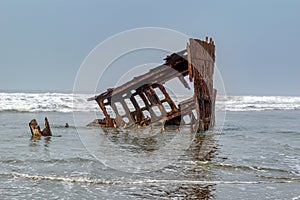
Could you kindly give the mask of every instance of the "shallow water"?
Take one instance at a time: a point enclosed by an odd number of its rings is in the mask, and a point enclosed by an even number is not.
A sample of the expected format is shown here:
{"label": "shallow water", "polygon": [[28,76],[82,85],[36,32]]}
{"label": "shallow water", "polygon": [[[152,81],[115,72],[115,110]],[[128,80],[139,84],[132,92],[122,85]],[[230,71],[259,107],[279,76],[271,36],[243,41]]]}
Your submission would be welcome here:
{"label": "shallow water", "polygon": [[[103,164],[88,152],[82,143],[74,126],[73,113],[51,112],[32,112],[4,111],[0,112],[1,139],[0,158],[0,189],[1,199],[37,199],[41,198],[54,199],[191,199],[300,199],[300,122],[300,110],[278,110],[247,111],[228,111],[223,131],[217,130],[196,136],[190,147],[183,151],[179,158],[171,161],[168,165],[160,169],[146,173],[128,173],[113,169]],[[143,149],[144,135],[137,135],[134,139],[124,140],[124,134],[118,134],[108,131],[107,134],[111,141],[118,141],[122,148],[132,151],[154,151],[160,144],[149,139],[147,145],[153,145],[152,149]],[[53,137],[44,137],[39,140],[31,140],[28,123],[32,118],[36,118],[43,128],[43,118],[47,116],[52,127]],[[98,129],[79,125],[80,130],[87,133],[97,132]],[[82,117],[87,121],[94,120],[88,118],[90,114],[82,112]],[[70,123],[70,128],[63,127],[66,122]]]}

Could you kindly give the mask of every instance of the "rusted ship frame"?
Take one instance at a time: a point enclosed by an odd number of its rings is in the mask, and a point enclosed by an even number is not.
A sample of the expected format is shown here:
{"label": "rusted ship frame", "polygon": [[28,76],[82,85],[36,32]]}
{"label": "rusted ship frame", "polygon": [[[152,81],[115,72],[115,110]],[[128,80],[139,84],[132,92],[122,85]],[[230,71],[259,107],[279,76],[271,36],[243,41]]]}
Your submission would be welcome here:
{"label": "rusted ship frame", "polygon": [[[191,131],[196,132],[206,131],[215,125],[215,109],[216,89],[213,88],[213,80],[215,56],[215,48],[214,41],[210,38],[206,37],[205,41],[191,38],[185,50],[166,56],[164,64],[152,69],[148,72],[118,87],[109,89],[103,93],[87,100],[96,100],[105,117],[102,119],[97,119],[89,125],[108,127],[129,127],[134,125],[141,126],[146,126],[151,124],[160,123],[164,126],[167,125],[190,125]],[[183,101],[176,105],[165,89],[164,84],[171,79],[178,78],[185,87],[190,90],[189,85],[184,77],[188,76],[188,80],[194,84],[194,95],[190,98]],[[113,110],[115,118],[109,115],[108,109]],[[162,99],[157,93],[157,88],[164,96]]]}

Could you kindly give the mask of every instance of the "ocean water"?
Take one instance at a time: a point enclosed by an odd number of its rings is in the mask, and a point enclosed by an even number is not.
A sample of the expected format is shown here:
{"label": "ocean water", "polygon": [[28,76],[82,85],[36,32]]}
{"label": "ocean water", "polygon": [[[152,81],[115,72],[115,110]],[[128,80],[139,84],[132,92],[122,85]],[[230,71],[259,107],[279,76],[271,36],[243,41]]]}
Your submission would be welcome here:
{"label": "ocean water", "polygon": [[[99,132],[99,128],[84,126],[88,122],[94,120],[92,113],[99,110],[95,103],[85,101],[90,95],[78,95],[74,97],[70,94],[50,93],[0,93],[0,122],[1,130],[0,167],[0,191],[1,199],[295,199],[300,199],[300,97],[269,97],[245,96],[219,97],[216,105],[217,113],[226,113],[224,124],[218,119],[215,129],[195,136],[190,146],[164,167],[145,173],[130,173],[112,168],[95,157],[81,141],[78,131],[88,134],[104,134],[124,149],[137,152],[151,152],[160,147],[155,140],[146,140],[143,134],[131,135],[130,139],[123,133],[116,134],[113,130],[108,129],[104,132]],[[43,129],[43,117],[48,117],[53,133],[53,137],[43,137],[39,140],[32,140],[28,124],[31,119],[36,118]],[[83,123],[75,125],[73,111],[80,115]],[[175,134],[174,131],[157,132],[158,137]],[[118,159],[117,151],[111,148],[110,153]],[[71,127],[63,127],[67,121]]]}

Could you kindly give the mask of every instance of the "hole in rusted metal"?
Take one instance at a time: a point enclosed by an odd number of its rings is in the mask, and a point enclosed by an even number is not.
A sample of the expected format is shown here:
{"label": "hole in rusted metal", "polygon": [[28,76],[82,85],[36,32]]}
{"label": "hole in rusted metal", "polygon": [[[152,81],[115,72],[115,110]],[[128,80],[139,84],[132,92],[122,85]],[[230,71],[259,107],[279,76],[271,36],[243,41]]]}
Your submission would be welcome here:
{"label": "hole in rusted metal", "polygon": [[197,114],[196,110],[192,110],[192,112],[195,118],[197,119]]}
{"label": "hole in rusted metal", "polygon": [[166,111],[167,112],[171,112],[172,111],[171,107],[168,102],[165,102],[161,104],[163,105],[163,106]]}
{"label": "hole in rusted metal", "polygon": [[123,121],[126,123],[129,123],[129,119],[127,117],[123,117]]}
{"label": "hole in rusted metal", "polygon": [[133,104],[130,99],[127,98],[123,100],[125,101],[125,102],[130,111],[132,112],[136,110]]}
{"label": "hole in rusted metal", "polygon": [[145,106],[145,104],[143,100],[140,96],[141,95],[135,95],[134,97],[136,100],[140,108],[146,107]]}
{"label": "hole in rusted metal", "polygon": [[120,115],[122,116],[126,114],[126,112],[123,106],[120,102],[115,102],[115,104],[119,114]]}
{"label": "hole in rusted metal", "polygon": [[161,116],[162,114],[158,106],[154,106],[150,108],[154,111],[154,112],[157,117]]}
{"label": "hole in rusted metal", "polygon": [[166,99],[165,98],[165,96],[160,89],[161,88],[155,87],[157,88],[154,88],[155,93],[156,93],[160,100]]}
{"label": "hole in rusted metal", "polygon": [[105,105],[105,108],[107,112],[111,117],[115,118],[116,116],[115,112],[114,111],[110,105]]}
{"label": "hole in rusted metal", "polygon": [[145,118],[150,118],[151,117],[151,113],[150,115],[149,111],[146,110],[142,111],[142,112]]}
{"label": "hole in rusted metal", "polygon": [[191,122],[190,116],[187,115],[183,117],[183,121],[184,119],[185,124],[190,124]]}

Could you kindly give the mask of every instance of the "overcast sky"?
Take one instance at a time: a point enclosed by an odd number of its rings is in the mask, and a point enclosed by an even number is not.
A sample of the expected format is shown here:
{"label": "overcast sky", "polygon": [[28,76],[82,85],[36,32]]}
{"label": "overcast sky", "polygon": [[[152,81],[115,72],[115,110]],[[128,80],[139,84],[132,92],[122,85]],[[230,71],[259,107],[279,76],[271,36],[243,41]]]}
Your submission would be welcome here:
{"label": "overcast sky", "polygon": [[228,95],[300,95],[300,67],[299,63],[300,51],[300,1],[268,0],[246,1],[176,1],[130,1],[126,1],[58,0],[0,0],[0,90],[13,90],[72,91],[74,79],[81,64],[90,51],[98,44],[113,35],[126,30],[141,27],[161,27],[173,29],[194,37],[204,39],[206,35],[214,37],[216,45],[217,65],[222,75]]}

